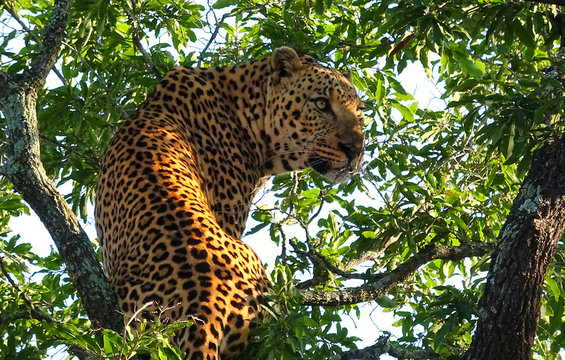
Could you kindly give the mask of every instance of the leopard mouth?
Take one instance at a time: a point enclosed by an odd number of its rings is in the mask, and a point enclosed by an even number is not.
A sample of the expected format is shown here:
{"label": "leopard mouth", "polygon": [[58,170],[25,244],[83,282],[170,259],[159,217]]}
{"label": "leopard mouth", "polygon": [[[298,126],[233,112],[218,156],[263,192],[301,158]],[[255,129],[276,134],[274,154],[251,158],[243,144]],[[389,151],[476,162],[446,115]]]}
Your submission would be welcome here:
{"label": "leopard mouth", "polygon": [[313,155],[308,158],[308,165],[313,169],[322,175],[327,174],[330,170],[330,162],[322,157],[318,155]]}

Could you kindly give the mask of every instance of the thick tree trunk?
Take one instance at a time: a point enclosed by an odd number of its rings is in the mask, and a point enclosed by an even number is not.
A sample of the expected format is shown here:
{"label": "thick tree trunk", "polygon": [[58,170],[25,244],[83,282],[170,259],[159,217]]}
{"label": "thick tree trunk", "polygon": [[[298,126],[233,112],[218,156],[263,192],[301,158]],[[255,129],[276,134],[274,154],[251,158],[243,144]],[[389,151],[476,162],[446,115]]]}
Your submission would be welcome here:
{"label": "thick tree trunk", "polygon": [[531,169],[525,179],[499,236],[499,243],[493,254],[484,294],[479,304],[480,308],[478,325],[470,348],[463,359],[470,360],[506,359],[519,360],[526,360],[530,358],[540,312],[540,302],[543,285],[548,266],[554,254],[565,227],[565,137],[541,146],[535,153]]}
{"label": "thick tree trunk", "polygon": [[55,62],[59,47],[63,38],[72,0],[57,0],[54,5],[52,16],[44,31],[42,49],[36,56],[29,70],[22,74],[9,74],[0,72],[0,108],[5,118],[11,152],[9,161],[2,166],[0,173],[8,177],[22,197],[35,211],[51,235],[67,267],[68,272],[76,288],[94,328],[108,328],[118,331],[123,329],[122,317],[118,312],[117,301],[103,273],[91,243],[69,207],[52,182],[47,176],[40,160],[39,136],[37,126],[37,108],[36,103],[38,90]]}

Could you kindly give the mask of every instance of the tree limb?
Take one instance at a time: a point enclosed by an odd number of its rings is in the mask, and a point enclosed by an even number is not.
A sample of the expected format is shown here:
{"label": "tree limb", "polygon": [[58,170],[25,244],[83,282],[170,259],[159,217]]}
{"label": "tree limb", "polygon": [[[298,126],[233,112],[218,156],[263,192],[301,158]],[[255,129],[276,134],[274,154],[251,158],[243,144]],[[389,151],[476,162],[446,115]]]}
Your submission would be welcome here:
{"label": "tree limb", "polygon": [[367,261],[377,261],[378,257],[390,246],[400,239],[400,235],[394,235],[389,238],[380,248],[380,250],[376,251],[369,251],[361,253],[358,257],[350,259],[350,260],[344,263],[343,268],[346,272],[347,271]]}
{"label": "tree limb", "polygon": [[49,21],[43,30],[43,40],[41,43],[41,50],[32,62],[29,70],[26,74],[25,79],[34,85],[35,90],[44,83],[45,79],[55,63],[60,46],[61,41],[65,34],[66,24],[72,2],[72,0],[62,0],[60,1],[55,1],[51,17]]}
{"label": "tree limb", "polygon": [[331,291],[322,291],[300,290],[305,305],[314,305],[318,306],[325,305],[333,306],[340,305],[348,305],[375,300],[380,298],[395,285],[403,281],[417,270],[421,266],[430,261],[437,259],[442,259],[455,261],[474,256],[482,256],[488,253],[494,249],[494,244],[480,243],[482,244],[471,244],[459,246],[428,246],[392,271],[373,275],[374,282],[357,287]]}
{"label": "tree limb", "polygon": [[391,343],[388,336],[381,336],[374,345],[362,349],[358,349],[345,352],[337,359],[342,360],[376,360],[380,359],[380,356],[387,354],[398,359],[434,359],[439,358],[440,355],[430,350],[425,350],[417,349],[413,350],[401,348]]}

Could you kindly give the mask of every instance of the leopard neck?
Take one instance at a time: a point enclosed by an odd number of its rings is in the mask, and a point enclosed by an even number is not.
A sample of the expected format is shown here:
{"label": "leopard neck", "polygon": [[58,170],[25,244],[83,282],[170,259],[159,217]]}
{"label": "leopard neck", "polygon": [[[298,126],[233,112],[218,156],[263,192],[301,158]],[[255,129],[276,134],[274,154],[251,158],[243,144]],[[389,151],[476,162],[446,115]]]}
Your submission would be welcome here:
{"label": "leopard neck", "polygon": [[191,68],[180,68],[168,74],[160,83],[156,90],[166,102],[175,102],[182,105],[170,108],[180,111],[173,116],[181,116],[186,128],[180,129],[185,135],[196,159],[197,170],[202,181],[201,185],[209,206],[221,227],[229,234],[237,238],[241,237],[255,191],[266,181],[263,167],[264,163],[265,143],[261,139],[263,122],[265,115],[266,94],[270,63],[268,58],[222,68],[197,69]]}

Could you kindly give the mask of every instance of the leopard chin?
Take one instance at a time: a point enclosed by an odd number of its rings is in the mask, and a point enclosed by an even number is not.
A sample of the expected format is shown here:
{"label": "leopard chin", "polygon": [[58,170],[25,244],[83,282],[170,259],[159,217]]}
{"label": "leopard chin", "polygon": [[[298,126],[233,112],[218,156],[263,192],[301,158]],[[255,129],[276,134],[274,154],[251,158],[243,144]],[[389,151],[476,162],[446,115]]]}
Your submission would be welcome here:
{"label": "leopard chin", "polygon": [[313,155],[308,158],[308,165],[317,172],[329,181],[332,182],[341,183],[346,181],[352,176],[357,173],[361,170],[362,160],[362,156],[353,159],[342,166],[337,168],[332,168],[329,160],[322,157],[318,155]]}

